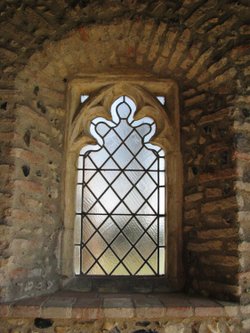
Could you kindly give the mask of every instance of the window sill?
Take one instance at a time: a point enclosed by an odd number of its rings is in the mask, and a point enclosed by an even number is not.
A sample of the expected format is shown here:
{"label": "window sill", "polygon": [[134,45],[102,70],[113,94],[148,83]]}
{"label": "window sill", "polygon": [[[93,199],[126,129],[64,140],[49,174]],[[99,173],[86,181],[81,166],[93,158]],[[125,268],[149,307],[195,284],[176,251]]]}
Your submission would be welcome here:
{"label": "window sill", "polygon": [[200,317],[204,318],[209,317],[229,317],[227,318],[239,317],[241,308],[238,303],[233,303],[217,301],[200,297],[193,297],[178,293],[158,294],[126,294],[86,293],[71,291],[59,291],[54,294],[16,301],[11,303],[4,303],[0,304],[0,317],[10,318],[33,318],[37,317],[46,318],[78,319],[83,320],[122,319],[140,320],[147,319],[185,318]]}

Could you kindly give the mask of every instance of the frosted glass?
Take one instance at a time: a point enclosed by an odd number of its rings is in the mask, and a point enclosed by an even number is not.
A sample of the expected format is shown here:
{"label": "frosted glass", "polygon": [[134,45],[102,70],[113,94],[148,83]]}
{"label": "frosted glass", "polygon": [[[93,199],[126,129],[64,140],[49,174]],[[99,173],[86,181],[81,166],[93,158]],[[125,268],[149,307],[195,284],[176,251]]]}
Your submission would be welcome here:
{"label": "frosted glass", "polygon": [[95,171],[96,167],[90,159],[91,158],[87,157],[85,159],[85,168],[94,169]]}
{"label": "frosted glass", "polygon": [[111,106],[112,121],[100,117],[93,120],[91,124],[90,132],[97,140],[97,145],[84,147],[78,160],[78,172],[76,194],[76,210],[78,214],[75,219],[75,244],[81,244],[82,247],[75,245],[75,270],[77,274],[100,275],[149,275],[164,274],[165,270],[165,159],[163,150],[149,142],[157,129],[151,117],[134,121],[133,117],[136,110],[136,105],[131,99],[125,96],[120,96]]}
{"label": "frosted glass", "polygon": [[162,186],[159,190],[160,194],[160,208],[159,213],[161,214],[165,214],[165,190]]}
{"label": "frosted glass", "polygon": [[140,225],[136,219],[132,219],[124,229],[124,233],[125,233],[127,238],[129,239],[132,244],[135,244],[138,240],[141,235],[142,235],[144,230],[143,229]]}
{"label": "frosted glass", "polygon": [[79,246],[75,246],[74,249],[74,254],[75,270],[75,274],[80,274],[80,248]]}
{"label": "frosted glass", "polygon": [[165,272],[165,248],[160,248],[159,251],[159,259],[160,257],[159,264],[159,272],[160,274],[164,274]]}
{"label": "frosted glass", "polygon": [[126,120],[121,120],[119,125],[114,130],[117,135],[118,136],[123,140],[134,130],[128,125]]}
{"label": "frosted glass", "polygon": [[105,162],[109,156],[108,152],[104,149],[100,149],[99,151],[90,153],[89,155],[94,164],[95,164],[98,168],[102,166]]}
{"label": "frosted glass", "polygon": [[119,170],[115,171],[110,171],[104,170],[106,171],[102,171],[102,174],[108,183],[109,184],[113,182],[117,176],[121,174],[121,172]]}
{"label": "frosted glass", "polygon": [[145,173],[145,171],[137,171],[139,170],[134,171],[126,170],[126,174],[128,179],[129,179],[131,183],[135,185],[143,176]]}
{"label": "frosted glass", "polygon": [[161,217],[160,219],[159,217],[159,244],[160,246],[164,246],[165,244],[165,219]]}
{"label": "frosted glass", "polygon": [[151,177],[146,174],[145,174],[143,178],[136,184],[137,189],[141,192],[139,193],[143,193],[143,196],[147,198],[157,187],[155,183],[151,178]]}
{"label": "frosted glass", "polygon": [[120,170],[119,165],[112,160],[114,159],[109,158],[105,163],[103,166],[103,169],[115,169]]}
{"label": "frosted glass", "polygon": [[84,211],[86,212],[92,207],[93,207],[94,204],[95,206],[96,198],[94,196],[87,187],[84,187],[83,199],[83,203]]}
{"label": "frosted glass", "polygon": [[145,202],[136,213],[141,214],[148,214],[152,215],[151,214],[155,215],[155,211],[146,201],[146,204]]}
{"label": "frosted glass", "polygon": [[118,115],[121,119],[125,119],[128,118],[131,111],[129,107],[126,103],[121,103],[123,104],[118,105],[117,109],[117,113]]}
{"label": "frosted glass", "polygon": [[147,175],[148,173],[148,175],[156,185],[157,186],[159,185],[158,176],[159,173],[156,171],[148,171]]}
{"label": "frosted glass", "polygon": [[116,191],[114,192],[118,193],[119,197],[124,198],[125,195],[128,194],[129,190],[131,189],[133,185],[129,181],[122,173],[115,181],[112,185],[112,188]]}
{"label": "frosted glass", "polygon": [[112,129],[104,139],[104,142],[105,146],[109,153],[112,153],[118,148],[122,141],[121,140],[113,130]]}
{"label": "frosted glass", "polygon": [[147,259],[151,254],[156,247],[156,246],[150,237],[146,234],[143,237],[136,245],[137,250],[139,251],[144,258],[145,259]]}
{"label": "frosted glass", "polygon": [[156,159],[156,157],[153,152],[145,148],[143,148],[136,157],[138,161],[142,164],[143,164],[144,168],[149,168],[151,165]]}
{"label": "frosted glass", "polygon": [[161,172],[163,171],[159,172],[159,184],[160,186],[164,186],[165,184],[165,172]]}
{"label": "frosted glass", "polygon": [[82,207],[82,185],[77,185],[76,190],[76,213],[81,213],[82,209],[81,211]]}
{"label": "frosted glass", "polygon": [[82,264],[84,272],[84,273],[88,271],[93,264],[94,264],[95,260],[89,251],[85,248],[82,251]]}
{"label": "frosted glass", "polygon": [[111,213],[114,209],[119,203],[120,201],[116,194],[115,193],[110,187],[105,193],[101,196],[100,201],[105,209],[106,209],[107,213]]}
{"label": "frosted glass", "polygon": [[128,215],[116,215],[118,216],[114,216],[113,219],[115,219],[115,224],[119,227],[117,228],[123,229],[126,225],[131,219],[131,216],[130,215],[126,216]]}
{"label": "frosted glass", "polygon": [[99,257],[102,253],[107,247],[107,245],[100,235],[97,232],[88,242],[86,245],[88,249],[93,255],[95,258]]}
{"label": "frosted glass", "polygon": [[121,146],[115,153],[113,156],[114,156],[114,158],[120,167],[120,168],[124,168],[131,160],[133,157],[133,156],[125,146]]}
{"label": "frosted glass", "polygon": [[141,169],[142,171],[143,167],[143,162],[141,165],[136,159],[132,159],[130,163],[128,164],[127,169],[130,170],[139,170]]}
{"label": "frosted glass", "polygon": [[81,95],[80,98],[80,102],[83,103],[88,99],[89,95]]}
{"label": "frosted glass", "polygon": [[89,220],[85,219],[83,219],[84,231],[83,235],[82,236],[84,243],[86,244],[90,239],[95,232],[96,231],[94,227]]}
{"label": "frosted glass", "polygon": [[84,180],[86,183],[98,172],[95,170],[85,170],[84,175]]}
{"label": "frosted glass", "polygon": [[151,268],[152,267],[156,272],[157,268],[158,260],[158,256],[157,249],[151,256],[148,261],[148,262]]}
{"label": "frosted glass", "polygon": [[95,204],[94,205],[91,209],[90,208],[88,212],[92,214],[106,214],[107,212],[107,210],[98,202]]}
{"label": "frosted glass", "polygon": [[106,215],[102,215],[94,214],[96,215],[89,216],[83,220],[83,223],[85,223],[85,220],[89,221],[93,226],[94,228],[99,229],[102,225],[103,224],[106,222],[107,218],[107,216]]}
{"label": "frosted glass", "polygon": [[128,254],[124,260],[124,262],[125,264],[132,274],[135,274],[138,269],[142,264],[143,266],[143,260],[136,250],[134,249],[133,248],[129,254]]}
{"label": "frosted glass", "polygon": [[144,264],[142,268],[141,268],[137,274],[138,275],[147,275],[145,276],[150,275],[155,275],[155,272],[146,264]]}
{"label": "frosted glass", "polygon": [[113,219],[107,219],[103,224],[100,229],[100,232],[102,236],[108,244],[110,244],[114,238],[118,235],[119,231],[119,229],[112,220]]}
{"label": "frosted glass", "polygon": [[120,259],[124,257],[126,254],[131,248],[131,246],[123,234],[119,234],[119,235],[111,245],[111,247],[116,254],[117,254]]}
{"label": "frosted glass", "polygon": [[74,237],[74,243],[76,244],[80,244],[81,240],[81,215],[77,215],[75,216],[75,220]]}
{"label": "frosted glass", "polygon": [[156,244],[157,244],[158,238],[158,224],[156,220],[148,229],[147,232],[148,234],[155,243]]}
{"label": "frosted glass", "polygon": [[130,209],[132,212],[136,213],[140,208],[143,205],[144,201],[143,197],[141,195],[138,190],[137,191],[135,187],[125,198],[124,201]]}
{"label": "frosted glass", "polygon": [[130,136],[126,139],[126,145],[133,153],[135,156],[138,153],[141,148],[142,144],[142,139],[140,135],[135,131],[133,131]]}
{"label": "frosted glass", "polygon": [[88,273],[90,275],[105,275],[105,271],[97,264],[95,264]]}
{"label": "frosted glass", "polygon": [[107,124],[103,123],[99,123],[101,124],[97,124],[96,128],[96,132],[101,136],[102,136],[102,137],[106,135],[109,130],[110,132],[110,128]]}
{"label": "frosted glass", "polygon": [[111,273],[111,272],[119,262],[119,260],[118,259],[110,249],[107,249],[107,250],[99,260],[99,264],[100,263],[102,267],[104,267],[106,272],[109,274]]}
{"label": "frosted glass", "polygon": [[83,181],[83,171],[82,170],[78,170],[77,179],[77,183],[82,183]]}
{"label": "frosted glass", "polygon": [[[113,214],[131,214],[132,212],[128,206],[126,206],[122,201],[115,209],[114,211],[113,209]],[[117,217],[116,218],[117,220]]]}
{"label": "frosted glass", "polygon": [[149,198],[148,196],[148,204],[153,211],[154,208],[154,211],[157,211],[158,197],[158,193],[157,188],[150,196]]}
{"label": "frosted glass", "polygon": [[108,186],[108,184],[107,182],[100,173],[96,173],[88,183],[87,183],[89,188],[91,188],[94,194],[98,199],[105,190]]}
{"label": "frosted glass", "polygon": [[143,137],[148,134],[151,130],[151,129],[150,125],[144,124],[143,125],[136,127],[136,131],[138,132],[141,137]]}
{"label": "frosted glass", "polygon": [[157,96],[157,98],[162,105],[166,104],[165,103],[165,97],[163,96]]}
{"label": "frosted glass", "polygon": [[160,158],[159,161],[159,169],[161,170],[165,170],[165,162],[164,158]]}
{"label": "frosted glass", "polygon": [[123,264],[120,264],[114,271],[112,275],[118,275],[122,276],[130,274],[129,273],[129,271],[125,268]]}

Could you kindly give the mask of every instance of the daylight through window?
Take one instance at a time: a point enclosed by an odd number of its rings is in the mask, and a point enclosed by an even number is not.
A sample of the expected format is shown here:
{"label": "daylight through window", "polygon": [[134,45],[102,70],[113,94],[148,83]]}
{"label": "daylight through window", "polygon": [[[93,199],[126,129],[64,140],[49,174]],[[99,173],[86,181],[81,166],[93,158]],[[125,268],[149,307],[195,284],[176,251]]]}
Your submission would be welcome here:
{"label": "daylight through window", "polygon": [[80,152],[78,163],[78,175],[76,197],[75,237],[75,274],[100,275],[164,275],[165,271],[165,157],[163,149],[149,142],[156,130],[156,126],[153,120],[147,117],[134,121],[134,114],[137,106],[129,97],[121,96],[111,106],[112,121],[97,117],[92,121],[90,131],[92,136],[96,139],[98,144],[85,146]]}

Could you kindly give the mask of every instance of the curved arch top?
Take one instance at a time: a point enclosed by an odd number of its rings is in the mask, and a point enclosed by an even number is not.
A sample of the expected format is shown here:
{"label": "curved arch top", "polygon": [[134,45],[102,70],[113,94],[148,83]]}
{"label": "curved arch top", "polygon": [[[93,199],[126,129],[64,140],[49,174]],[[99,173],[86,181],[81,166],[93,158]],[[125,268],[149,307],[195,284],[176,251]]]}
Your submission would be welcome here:
{"label": "curved arch top", "polygon": [[[179,150],[179,114],[178,91],[177,87],[174,81],[170,80],[158,80],[154,82],[155,92],[151,93],[152,89],[152,80],[149,87],[140,81],[133,78],[127,77],[128,79],[116,82],[111,77],[111,82],[104,81],[102,84],[98,84],[95,91],[91,91],[89,97],[83,105],[77,108],[70,108],[68,138],[72,151],[79,151],[80,147],[88,143],[94,144],[94,141],[89,132],[91,122],[98,116],[111,121],[111,115],[110,110],[114,101],[122,95],[125,95],[132,99],[136,105],[135,120],[146,117],[150,117],[155,121],[157,130],[152,143],[159,145],[167,151],[172,151]],[[69,84],[69,89],[72,93],[74,96],[77,89],[79,101],[81,93],[85,93],[86,89],[85,80],[75,79]],[[166,104],[164,107],[157,99],[158,94],[166,97]]]}

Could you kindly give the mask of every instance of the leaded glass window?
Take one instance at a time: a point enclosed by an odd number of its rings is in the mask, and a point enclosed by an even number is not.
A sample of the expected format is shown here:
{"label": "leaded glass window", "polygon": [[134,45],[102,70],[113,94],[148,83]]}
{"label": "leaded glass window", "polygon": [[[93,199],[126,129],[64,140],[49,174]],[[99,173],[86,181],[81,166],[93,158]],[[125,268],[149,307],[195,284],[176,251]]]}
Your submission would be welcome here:
{"label": "leaded glass window", "polygon": [[128,96],[121,96],[112,104],[111,111],[112,119],[111,121],[98,117],[91,122],[90,134],[97,140],[97,145],[88,145],[81,149],[78,161],[78,174],[76,196],[75,236],[75,273],[89,275],[144,275],[165,275],[165,193],[165,155],[163,149],[150,143],[150,139],[154,136],[157,128],[152,118],[146,117],[135,121],[136,104]]}

